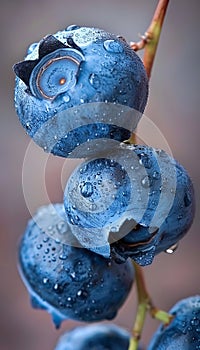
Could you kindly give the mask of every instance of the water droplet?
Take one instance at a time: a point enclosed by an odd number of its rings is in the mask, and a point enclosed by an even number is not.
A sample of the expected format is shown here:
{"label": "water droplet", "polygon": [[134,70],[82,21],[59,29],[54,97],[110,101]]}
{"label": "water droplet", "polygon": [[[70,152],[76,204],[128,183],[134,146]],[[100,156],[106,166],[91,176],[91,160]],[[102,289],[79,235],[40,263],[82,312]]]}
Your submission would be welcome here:
{"label": "water droplet", "polygon": [[71,274],[70,272],[70,276],[73,278],[71,279],[75,279],[76,275],[75,272],[72,272]]}
{"label": "water droplet", "polygon": [[178,246],[178,243],[177,243],[173,245],[164,252],[168,254],[172,254],[177,250]]}
{"label": "water droplet", "polygon": [[60,221],[56,226],[59,233],[62,234],[66,233],[67,231],[68,226],[66,222],[64,221]]}
{"label": "water droplet", "polygon": [[82,185],[81,186],[81,192],[82,196],[86,198],[91,196],[93,193],[93,187],[92,183],[88,182],[86,182]]}
{"label": "water droplet", "polygon": [[82,174],[86,172],[88,168],[88,167],[86,164],[84,167],[80,168],[79,172],[81,173],[79,174]]}
{"label": "water droplet", "polygon": [[50,280],[48,278],[43,278],[43,283],[45,284]]}
{"label": "water droplet", "polygon": [[142,186],[145,188],[147,188],[151,186],[151,183],[148,176],[146,175],[141,181]]}
{"label": "water droplet", "polygon": [[63,96],[63,98],[64,102],[68,103],[70,100],[70,96],[66,94]]}
{"label": "water droplet", "polygon": [[160,176],[161,176],[159,172],[158,171],[154,171],[152,177],[153,175],[153,178],[158,180],[159,178],[160,180]]}
{"label": "water droplet", "polygon": [[200,322],[198,318],[196,317],[194,317],[191,321],[191,325],[194,326],[198,326]]}
{"label": "water droplet", "polygon": [[76,30],[80,28],[80,26],[73,24],[75,25],[72,25],[68,26],[65,30],[67,31],[71,31]]}
{"label": "water droplet", "polygon": [[90,205],[89,208],[91,211],[95,211],[97,209],[97,205],[93,203],[93,204]]}
{"label": "water droplet", "polygon": [[37,249],[41,249],[42,248],[42,244],[38,244],[36,247]]}
{"label": "water droplet", "polygon": [[60,254],[59,257],[60,260],[66,260],[67,258],[67,254],[66,256],[63,252],[63,254]]}
{"label": "water droplet", "polygon": [[100,79],[97,74],[93,73],[89,76],[89,80],[90,84],[95,88],[93,89],[98,89],[100,86]]}
{"label": "water droplet", "polygon": [[56,283],[53,288],[55,288],[53,289],[57,291],[59,289],[59,285],[60,284]]}
{"label": "water droplet", "polygon": [[77,293],[77,296],[82,298],[86,298],[88,295],[88,293],[87,292],[83,290],[79,290]]}
{"label": "water droplet", "polygon": [[122,53],[124,49],[123,48],[122,44],[120,42],[113,40],[106,40],[103,45],[106,51],[110,52],[111,53]]}
{"label": "water droplet", "polygon": [[26,128],[27,130],[31,130],[32,128],[31,124],[29,123],[31,122],[27,122],[26,124]]}
{"label": "water droplet", "polygon": [[49,252],[49,248],[45,249],[45,254],[48,254]]}
{"label": "water droplet", "polygon": [[143,153],[142,153],[138,156],[140,157],[139,162],[139,164],[144,166],[145,168],[150,169],[152,166],[152,162],[150,158],[148,157],[149,156]]}

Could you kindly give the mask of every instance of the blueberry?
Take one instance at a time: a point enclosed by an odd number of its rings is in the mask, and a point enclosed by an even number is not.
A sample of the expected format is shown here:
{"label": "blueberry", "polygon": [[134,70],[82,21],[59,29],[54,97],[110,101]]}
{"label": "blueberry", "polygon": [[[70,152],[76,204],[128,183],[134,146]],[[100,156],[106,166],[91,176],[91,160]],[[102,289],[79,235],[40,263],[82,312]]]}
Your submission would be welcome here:
{"label": "blueberry", "polygon": [[190,228],[194,215],[194,195],[192,183],[186,171],[178,162],[168,155],[164,151],[145,146],[138,146],[121,144],[117,146],[115,150],[100,157],[88,160],[77,167],[68,180],[64,195],[64,204],[69,224],[74,235],[83,246],[106,257],[112,255],[116,261],[123,261],[130,256],[140,265],[147,265],[151,263],[155,255],[166,250],[179,241]]}
{"label": "blueberry", "polygon": [[102,143],[106,143],[107,148],[111,147],[114,141],[120,142],[129,138],[132,132],[136,127],[146,105],[148,92],[148,79],[142,62],[138,56],[122,38],[100,29],[72,26],[67,29],[46,37],[37,44],[31,45],[25,60],[16,64],[14,70],[16,74],[15,101],[16,111],[23,126],[36,143],[47,151],[59,156],[68,157],[86,157],[90,154],[94,154],[102,150]]}
{"label": "blueberry", "polygon": [[148,347],[148,350],[175,350],[179,349],[184,350],[195,350],[199,349],[200,345],[200,295],[197,296],[189,297],[178,302],[170,311],[170,312],[174,317],[171,323],[167,326],[160,326],[154,335]]}
{"label": "blueberry", "polygon": [[[53,206],[51,205],[40,208],[34,217],[29,222],[21,242],[19,254],[20,268],[22,278],[31,296],[33,307],[45,309],[52,315],[54,323],[58,328],[63,319],[71,319],[82,321],[91,322],[114,318],[127,297],[129,293],[133,283],[134,274],[132,265],[130,261],[120,266],[110,259],[106,259],[83,248],[78,248],[67,224],[63,205],[58,204]],[[63,242],[70,242],[70,245]]]}
{"label": "blueberry", "polygon": [[[161,150],[155,150],[149,147],[145,147],[136,153],[141,157],[141,153],[151,161],[153,166],[149,168],[145,167],[147,171],[150,186],[148,206],[146,211],[142,219],[130,233],[117,242],[113,244],[113,253],[119,261],[121,257],[123,262],[125,257],[130,257],[141,265],[146,265],[151,263],[155,255],[161,252],[170,250],[171,251],[175,250],[178,242],[187,233],[191,226],[193,221],[195,210],[195,202],[193,184],[186,170],[174,159]],[[155,163],[156,159],[157,165]]]}
{"label": "blueberry", "polygon": [[111,324],[100,324],[96,325],[91,325],[84,327],[78,327],[64,334],[59,340],[55,350],[107,350],[128,350],[129,345],[130,335],[127,331],[115,325]]}

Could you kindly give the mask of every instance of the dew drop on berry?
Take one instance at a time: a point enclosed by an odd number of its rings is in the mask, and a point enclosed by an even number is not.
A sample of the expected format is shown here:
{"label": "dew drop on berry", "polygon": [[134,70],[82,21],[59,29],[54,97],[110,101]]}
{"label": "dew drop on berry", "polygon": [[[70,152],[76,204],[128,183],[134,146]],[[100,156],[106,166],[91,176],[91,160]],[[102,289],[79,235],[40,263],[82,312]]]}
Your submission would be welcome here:
{"label": "dew drop on berry", "polygon": [[87,298],[88,294],[87,291],[81,289],[81,291],[80,289],[77,293],[77,297],[84,299]]}
{"label": "dew drop on berry", "polygon": [[64,221],[60,221],[56,226],[57,229],[60,234],[63,234],[67,232],[68,226],[66,222]]}
{"label": "dew drop on berry", "polygon": [[92,85],[94,89],[98,89],[100,86],[100,79],[97,74],[93,73],[89,76],[89,81],[91,85]]}
{"label": "dew drop on berry", "polygon": [[27,122],[26,125],[26,129],[30,131],[32,128],[31,124],[29,123],[31,122]]}
{"label": "dew drop on berry", "polygon": [[166,250],[165,253],[169,254],[173,254],[177,249],[178,247],[178,243],[177,243],[173,245]]}
{"label": "dew drop on berry", "polygon": [[143,153],[140,154],[139,164],[143,166],[148,169],[150,169],[152,166],[152,162],[148,156]]}
{"label": "dew drop on berry", "polygon": [[200,322],[198,318],[196,317],[194,317],[191,321],[191,325],[194,326],[198,326]]}
{"label": "dew drop on berry", "polygon": [[59,257],[60,260],[66,260],[67,259],[67,255],[63,254],[60,254]]}
{"label": "dew drop on berry", "polygon": [[80,28],[80,26],[76,25],[72,25],[68,26],[65,30],[67,31],[71,31],[76,30]]}
{"label": "dew drop on berry", "polygon": [[141,181],[142,186],[145,188],[149,188],[151,185],[151,183],[148,176],[146,175]]}
{"label": "dew drop on berry", "polygon": [[71,273],[70,274],[71,278],[74,279],[76,278],[76,274],[77,273],[73,272]]}
{"label": "dew drop on berry", "polygon": [[48,278],[43,278],[43,283],[46,284],[47,284],[48,280],[49,282]]}
{"label": "dew drop on berry", "polygon": [[37,247],[38,250],[42,248],[42,244],[38,244]]}
{"label": "dew drop on berry", "polygon": [[82,196],[86,198],[91,196],[93,193],[93,187],[92,183],[88,182],[85,182],[81,187],[81,192]]}
{"label": "dew drop on berry", "polygon": [[69,102],[71,98],[70,97],[69,95],[65,94],[63,97],[63,101],[67,103]]}
{"label": "dew drop on berry", "polygon": [[123,52],[123,48],[120,42],[118,42],[114,40],[106,40],[103,45],[106,51],[107,51],[111,53],[121,53]]}
{"label": "dew drop on berry", "polygon": [[81,173],[79,174],[83,174],[87,171],[88,167],[89,166],[85,165],[84,166],[80,168],[79,172]]}
{"label": "dew drop on berry", "polygon": [[90,205],[89,208],[91,211],[95,211],[97,209],[97,205],[93,203],[93,204]]}
{"label": "dew drop on berry", "polygon": [[154,179],[158,180],[158,178],[159,180],[161,176],[159,172],[158,171],[154,171],[152,175]]}

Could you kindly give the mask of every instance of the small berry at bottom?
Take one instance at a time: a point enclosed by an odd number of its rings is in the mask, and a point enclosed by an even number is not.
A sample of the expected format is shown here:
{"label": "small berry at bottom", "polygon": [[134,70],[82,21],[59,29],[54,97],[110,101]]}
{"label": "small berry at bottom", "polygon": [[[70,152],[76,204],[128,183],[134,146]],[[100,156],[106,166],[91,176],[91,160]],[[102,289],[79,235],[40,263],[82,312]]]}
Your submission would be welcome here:
{"label": "small berry at bottom", "polygon": [[78,327],[64,334],[59,340],[55,350],[128,350],[130,338],[130,334],[125,330],[115,325],[111,324],[102,324],[100,325],[92,325],[84,327]]}

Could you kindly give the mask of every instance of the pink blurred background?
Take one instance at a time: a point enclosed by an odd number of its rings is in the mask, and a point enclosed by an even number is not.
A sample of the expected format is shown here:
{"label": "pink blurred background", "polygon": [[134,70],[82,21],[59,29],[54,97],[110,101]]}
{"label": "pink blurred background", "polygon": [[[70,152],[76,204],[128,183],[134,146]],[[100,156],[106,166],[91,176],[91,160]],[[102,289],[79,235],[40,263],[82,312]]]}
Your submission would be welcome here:
{"label": "pink blurred background", "polygon": [[[122,35],[129,41],[137,40],[138,34],[145,32],[158,1],[152,0],[85,0],[51,1],[9,0],[1,3],[0,21],[1,31],[1,72],[0,115],[1,119],[0,138],[1,167],[0,176],[0,195],[1,199],[0,222],[0,265],[1,271],[0,294],[0,350],[53,350],[59,334],[75,326],[78,322],[65,322],[59,331],[55,330],[48,314],[43,311],[36,311],[31,308],[26,290],[19,277],[17,269],[17,246],[30,215],[25,202],[22,185],[22,167],[25,154],[30,140],[20,125],[13,106],[14,75],[12,71],[12,65],[22,59],[30,43],[40,40],[44,36],[72,24],[101,27],[111,32]],[[145,113],[163,133],[169,144],[175,158],[179,160],[189,172],[194,182],[197,206],[195,221],[189,233],[181,242],[178,250],[172,255],[161,253],[150,267],[144,268],[149,289],[157,306],[167,310],[180,298],[200,293],[199,262],[200,264],[199,205],[200,168],[199,163],[199,137],[200,123],[198,107],[199,99],[199,20],[200,1],[194,0],[187,1],[177,0],[170,3],[159,46],[151,80],[149,102]],[[52,202],[61,202],[63,193],[62,185],[78,162],[73,160],[65,162],[61,158],[50,156],[46,165],[45,179],[49,197]],[[29,159],[29,190],[34,209],[45,203],[38,170],[44,162],[43,150],[33,145],[34,158]],[[134,287],[131,295],[113,322],[131,331],[136,305],[136,295]],[[143,335],[143,344],[147,344],[158,323],[148,317]]]}

